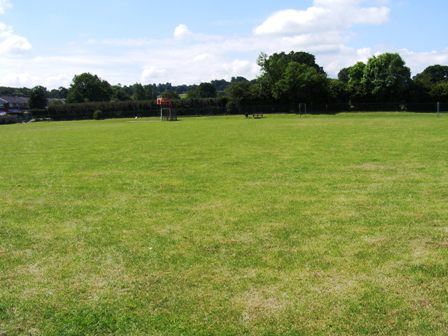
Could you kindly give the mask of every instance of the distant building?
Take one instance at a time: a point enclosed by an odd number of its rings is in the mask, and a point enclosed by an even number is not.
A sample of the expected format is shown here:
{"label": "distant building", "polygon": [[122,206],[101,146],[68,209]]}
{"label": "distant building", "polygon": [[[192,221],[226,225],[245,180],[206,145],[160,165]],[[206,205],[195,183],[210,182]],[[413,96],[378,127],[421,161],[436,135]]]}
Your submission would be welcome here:
{"label": "distant building", "polygon": [[31,114],[27,112],[28,106],[28,98],[23,97],[11,96],[0,96],[0,124],[18,123],[23,122],[28,122],[32,118]]}
{"label": "distant building", "polygon": [[8,109],[8,101],[4,99],[0,98],[0,113],[5,113]]}
{"label": "distant building", "polygon": [[28,102],[29,98],[24,97],[12,96],[0,96],[0,109],[2,109],[2,103],[4,107],[6,105],[8,105],[8,110],[12,112],[17,112],[24,111],[28,109]]}

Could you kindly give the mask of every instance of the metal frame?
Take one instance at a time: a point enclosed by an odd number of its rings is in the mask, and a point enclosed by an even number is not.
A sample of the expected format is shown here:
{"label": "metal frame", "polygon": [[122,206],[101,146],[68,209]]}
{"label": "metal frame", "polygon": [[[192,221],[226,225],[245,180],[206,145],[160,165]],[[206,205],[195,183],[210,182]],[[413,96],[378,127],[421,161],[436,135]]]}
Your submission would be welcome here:
{"label": "metal frame", "polygon": [[[160,116],[162,121],[177,121],[177,114],[175,113],[173,113],[173,109],[170,107],[165,107],[161,106],[160,111]],[[167,112],[165,116],[164,112]]]}

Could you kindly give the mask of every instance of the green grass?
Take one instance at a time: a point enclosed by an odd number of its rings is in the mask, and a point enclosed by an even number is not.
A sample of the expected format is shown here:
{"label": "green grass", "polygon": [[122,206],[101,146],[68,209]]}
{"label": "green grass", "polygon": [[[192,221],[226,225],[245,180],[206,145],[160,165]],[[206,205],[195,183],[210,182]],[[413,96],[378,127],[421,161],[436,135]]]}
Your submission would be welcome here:
{"label": "green grass", "polygon": [[1,126],[0,181],[0,335],[427,335],[447,335],[448,327],[448,118],[422,114],[390,114],[376,113],[314,117],[270,116],[261,120],[247,120],[242,117],[188,118],[172,123],[162,123],[155,119],[66,122]]}

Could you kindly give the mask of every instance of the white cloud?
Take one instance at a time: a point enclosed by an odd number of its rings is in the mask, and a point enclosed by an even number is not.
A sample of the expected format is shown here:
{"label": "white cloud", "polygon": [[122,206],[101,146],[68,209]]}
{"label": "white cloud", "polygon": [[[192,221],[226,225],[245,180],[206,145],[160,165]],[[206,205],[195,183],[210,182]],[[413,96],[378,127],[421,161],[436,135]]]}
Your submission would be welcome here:
{"label": "white cloud", "polygon": [[163,81],[163,79],[167,72],[167,70],[163,68],[156,68],[153,66],[145,66],[141,75],[141,81],[145,83],[145,82],[149,82],[150,80],[157,81]]}
{"label": "white cloud", "polygon": [[11,27],[7,26],[3,23],[0,22],[0,55],[10,54],[23,52],[31,49],[31,45],[27,39],[18,35],[14,34],[14,33]]}
{"label": "white cloud", "polygon": [[241,74],[243,74],[247,77],[251,78],[255,77],[258,73],[259,72],[259,68],[255,62],[253,62],[245,60],[239,60],[237,59],[230,63],[223,66],[225,70],[228,75],[224,77],[232,77],[241,76]]}
{"label": "white cloud", "polygon": [[397,50],[403,58],[409,67],[413,70],[413,74],[416,74],[424,70],[427,66],[437,64],[443,64],[448,65],[448,48],[441,51],[421,52],[414,52],[407,49],[403,49]]}
{"label": "white cloud", "polygon": [[[4,23],[0,21],[0,55],[5,55],[21,53],[30,50],[32,47],[28,40],[24,37],[15,34],[12,27],[8,26]],[[0,15],[5,14],[6,10],[12,7],[11,1],[7,0],[0,0]]]}
{"label": "white cloud", "polygon": [[38,85],[42,85],[49,88],[56,88],[61,86],[68,87],[72,79],[64,75],[51,76],[47,77],[41,77],[37,75],[30,75],[21,71],[15,73],[7,73],[2,76],[4,85],[16,87],[33,87]]}
{"label": "white cloud", "polygon": [[[331,76],[336,76],[340,69],[354,64],[358,61],[365,61],[379,51],[384,52],[389,50],[375,50],[368,47],[355,49],[348,46],[352,26],[360,24],[383,24],[389,19],[390,10],[387,6],[389,0],[372,0],[368,2],[363,0],[315,0],[312,7],[302,11],[292,10],[281,11],[273,14],[259,26],[255,28],[253,36],[228,37],[193,34],[186,26],[181,25],[176,28],[178,38],[173,41],[163,41],[163,49],[148,54],[142,77],[148,81],[170,81],[174,83],[194,83],[219,78],[229,79],[237,75],[253,78],[258,75],[259,69],[255,62],[257,54],[262,50],[270,53],[294,50],[302,50],[315,54],[319,62]],[[414,56],[409,58],[411,67],[419,69],[427,65],[430,57]],[[180,36],[186,36],[190,37],[187,44],[178,42]],[[232,58],[232,54],[244,54],[246,58],[236,57]],[[164,70],[156,72],[157,68]],[[431,59],[436,59],[434,54]],[[148,72],[148,68],[153,70]]]}
{"label": "white cloud", "polygon": [[12,6],[11,2],[8,0],[0,0],[0,15],[4,14],[5,13],[7,9],[11,8]]}
{"label": "white cloud", "polygon": [[209,53],[203,53],[198,55],[194,57],[193,56],[193,61],[196,62],[203,62],[208,60],[213,59],[213,55]]}
{"label": "white cloud", "polygon": [[174,37],[178,39],[181,39],[189,36],[192,34],[186,25],[182,24],[180,24],[175,28],[174,33]]}
{"label": "white cloud", "polygon": [[362,7],[363,0],[315,0],[313,5],[305,10],[299,10],[291,9],[279,11],[275,13],[254,29],[255,35],[280,35],[282,36],[307,34],[311,33],[315,34],[325,32],[331,32],[345,30],[356,24],[382,24],[388,20],[390,9],[385,6]]}

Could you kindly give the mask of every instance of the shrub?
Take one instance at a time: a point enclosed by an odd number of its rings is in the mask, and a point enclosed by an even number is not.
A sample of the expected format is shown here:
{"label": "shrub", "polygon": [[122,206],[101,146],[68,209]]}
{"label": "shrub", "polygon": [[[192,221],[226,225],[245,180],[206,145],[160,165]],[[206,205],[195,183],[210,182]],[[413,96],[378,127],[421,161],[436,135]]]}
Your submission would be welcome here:
{"label": "shrub", "polygon": [[16,123],[18,122],[17,118],[15,118],[9,115],[0,115],[0,124],[11,124]]}
{"label": "shrub", "polygon": [[93,114],[93,119],[98,120],[104,119],[104,116],[102,111],[98,109],[99,110],[95,110]]}
{"label": "shrub", "polygon": [[226,110],[228,114],[237,114],[241,113],[241,104],[238,104],[240,103],[233,101],[235,100],[231,100],[227,102],[226,106]]}

